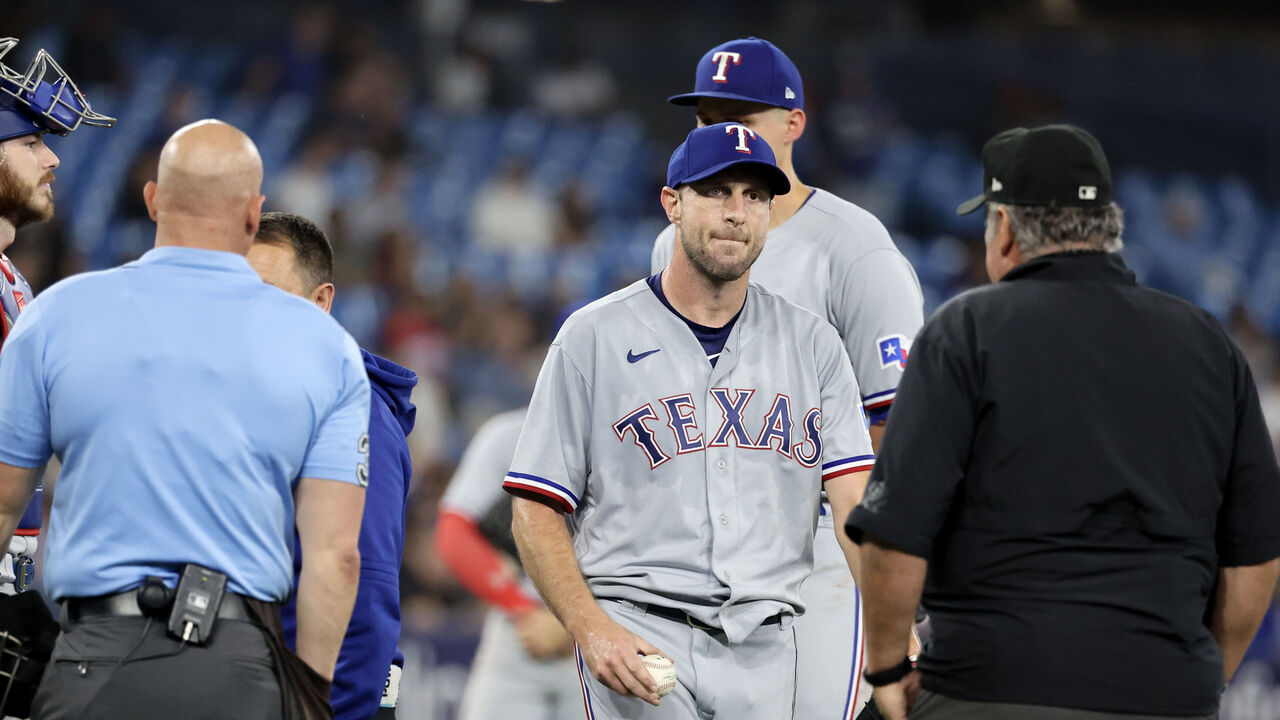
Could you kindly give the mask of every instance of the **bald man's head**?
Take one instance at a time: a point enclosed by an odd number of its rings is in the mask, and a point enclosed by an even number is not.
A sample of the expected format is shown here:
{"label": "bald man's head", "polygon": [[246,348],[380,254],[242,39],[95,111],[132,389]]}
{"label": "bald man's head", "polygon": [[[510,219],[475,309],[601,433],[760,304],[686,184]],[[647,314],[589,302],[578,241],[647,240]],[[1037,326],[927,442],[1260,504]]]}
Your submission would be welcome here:
{"label": "bald man's head", "polygon": [[263,175],[261,158],[252,140],[239,129],[218,120],[202,120],[181,128],[172,135],[162,149],[156,182],[147,184],[144,193],[151,215],[161,226],[162,235],[167,224],[180,233],[184,224],[197,223],[208,232],[223,228],[246,234],[250,241],[256,230],[261,203],[260,191]]}

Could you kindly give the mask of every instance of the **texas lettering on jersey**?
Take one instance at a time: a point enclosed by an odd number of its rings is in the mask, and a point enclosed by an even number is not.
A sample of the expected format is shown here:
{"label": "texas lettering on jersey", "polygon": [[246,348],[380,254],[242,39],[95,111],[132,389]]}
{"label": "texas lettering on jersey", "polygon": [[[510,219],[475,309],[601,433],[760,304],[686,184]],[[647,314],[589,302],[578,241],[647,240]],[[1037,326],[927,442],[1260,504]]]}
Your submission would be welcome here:
{"label": "texas lettering on jersey", "polygon": [[[708,447],[727,447],[731,444],[739,449],[773,450],[807,468],[813,468],[822,458],[821,413],[817,407],[809,408],[800,415],[798,428],[789,395],[777,393],[770,407],[763,415],[756,432],[748,431],[747,419],[755,416],[747,410],[757,390],[744,389],[712,388],[709,393],[723,418],[708,442],[697,423],[698,409],[691,394],[687,393],[658,399],[655,403],[665,411],[661,417],[652,402],[628,413],[611,426],[621,442],[631,441],[643,452],[652,471],[674,457],[668,450],[674,448],[675,456],[703,451]],[[657,432],[647,424],[664,420],[668,431],[660,443]]]}

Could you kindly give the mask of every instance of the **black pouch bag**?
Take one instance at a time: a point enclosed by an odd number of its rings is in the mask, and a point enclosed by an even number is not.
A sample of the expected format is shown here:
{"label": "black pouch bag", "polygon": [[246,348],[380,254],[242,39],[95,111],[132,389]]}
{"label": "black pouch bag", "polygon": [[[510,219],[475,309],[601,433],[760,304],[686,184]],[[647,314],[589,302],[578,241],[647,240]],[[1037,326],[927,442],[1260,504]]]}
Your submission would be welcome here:
{"label": "black pouch bag", "polygon": [[333,720],[334,716],[330,701],[331,683],[316,672],[292,650],[286,645],[279,604],[264,601],[244,596],[244,601],[254,619],[267,633],[275,667],[276,676],[281,688],[284,706],[284,720]]}

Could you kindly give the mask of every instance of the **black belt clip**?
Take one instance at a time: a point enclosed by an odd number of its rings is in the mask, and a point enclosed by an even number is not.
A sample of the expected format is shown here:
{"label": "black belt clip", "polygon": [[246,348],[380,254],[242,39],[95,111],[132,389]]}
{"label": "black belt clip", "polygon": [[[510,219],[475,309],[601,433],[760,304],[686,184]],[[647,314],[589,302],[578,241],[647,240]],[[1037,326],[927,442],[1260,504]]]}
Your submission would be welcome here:
{"label": "black belt clip", "polygon": [[34,582],[35,572],[35,565],[34,560],[30,557],[23,556],[13,558],[13,570],[15,577],[14,585],[17,593],[25,592]]}

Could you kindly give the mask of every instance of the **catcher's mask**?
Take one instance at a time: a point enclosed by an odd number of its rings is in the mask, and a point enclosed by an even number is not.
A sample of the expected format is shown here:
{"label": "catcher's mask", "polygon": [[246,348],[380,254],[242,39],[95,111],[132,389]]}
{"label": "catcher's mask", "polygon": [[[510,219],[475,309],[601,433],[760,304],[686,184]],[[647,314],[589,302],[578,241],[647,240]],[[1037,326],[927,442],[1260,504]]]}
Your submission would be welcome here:
{"label": "catcher's mask", "polygon": [[59,628],[40,595],[33,591],[10,596],[0,594],[0,715],[29,718],[32,702],[50,657]]}
{"label": "catcher's mask", "polygon": [[18,72],[4,63],[4,57],[19,41],[15,38],[0,38],[0,141],[34,133],[51,132],[65,137],[83,124],[99,127],[112,127],[117,119],[93,111],[84,95],[54,59],[44,49],[40,49],[25,72]]}

